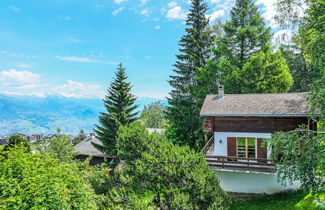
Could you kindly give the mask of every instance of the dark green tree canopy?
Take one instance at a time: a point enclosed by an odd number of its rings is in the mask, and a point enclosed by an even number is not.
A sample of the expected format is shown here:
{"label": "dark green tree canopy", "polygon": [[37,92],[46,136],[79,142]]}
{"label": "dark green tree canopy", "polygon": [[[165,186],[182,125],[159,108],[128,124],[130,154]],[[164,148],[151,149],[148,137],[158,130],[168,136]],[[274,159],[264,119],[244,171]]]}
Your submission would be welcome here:
{"label": "dark green tree canopy", "polygon": [[100,125],[96,125],[95,132],[97,137],[103,145],[95,144],[94,142],[93,144],[97,149],[106,154],[112,156],[116,156],[117,153],[116,148],[116,139],[118,130],[121,125],[126,125],[135,121],[139,118],[137,117],[138,113],[135,109],[137,109],[138,105],[135,105],[136,97],[132,95],[131,90],[132,87],[130,83],[126,81],[127,77],[125,70],[121,64],[119,64],[115,80],[111,83],[106,96],[105,95],[104,104],[106,112],[100,113],[99,121]]}
{"label": "dark green tree canopy", "polygon": [[227,56],[230,60],[233,65],[240,69],[241,69],[251,56],[256,55],[258,52],[263,51],[270,49],[270,43],[271,37],[270,28],[266,27],[264,20],[261,16],[258,8],[255,4],[253,0],[236,0],[235,7],[231,10],[230,15],[230,20],[225,23],[224,28],[224,35],[222,40],[225,48],[225,52]]}
{"label": "dark green tree canopy", "polygon": [[252,93],[271,93],[288,92],[290,88],[293,83],[293,79],[285,60],[282,56],[280,51],[274,53],[261,51],[256,56],[252,56],[245,64],[241,70],[235,70],[225,78],[225,89],[230,92],[239,94]]}
{"label": "dark green tree canopy", "polygon": [[5,147],[4,145],[3,151],[8,151],[13,149],[17,147],[19,147],[23,149],[27,152],[30,152],[31,150],[31,148],[29,142],[20,136],[21,135],[16,134],[11,136],[10,137],[6,145],[5,143]]}
{"label": "dark green tree canopy", "polygon": [[208,29],[209,22],[205,15],[208,5],[201,0],[191,0],[191,7],[186,22],[186,33],[181,39],[179,44],[181,48],[179,48],[180,54],[176,55],[177,59],[174,70],[174,74],[169,82],[173,89],[170,93],[170,98],[168,98],[169,106],[167,109],[167,116],[170,126],[170,132],[174,135],[169,135],[176,144],[187,145],[198,150],[202,149],[204,142],[204,136],[201,126],[202,120],[199,115],[202,99],[200,99],[201,95],[197,95],[195,89],[199,85],[196,79],[198,73],[198,69],[205,66],[206,62],[210,55],[210,48],[212,47],[213,37],[209,28]]}

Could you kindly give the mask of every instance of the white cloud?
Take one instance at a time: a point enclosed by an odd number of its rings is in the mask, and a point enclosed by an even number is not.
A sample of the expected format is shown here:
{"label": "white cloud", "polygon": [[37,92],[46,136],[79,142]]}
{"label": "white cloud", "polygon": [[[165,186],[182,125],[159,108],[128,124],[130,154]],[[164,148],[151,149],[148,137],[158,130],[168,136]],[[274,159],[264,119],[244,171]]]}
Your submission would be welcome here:
{"label": "white cloud", "polygon": [[102,98],[105,94],[100,85],[89,84],[85,84],[80,82],[69,80],[68,80],[67,84],[61,85],[62,86],[57,86],[52,88],[52,94],[59,95],[66,97],[83,98],[89,98],[98,97]]}
{"label": "white cloud", "polygon": [[66,61],[78,62],[89,63],[95,63],[96,61],[87,57],[83,57],[67,56],[56,56],[58,59]]}
{"label": "white cloud", "polygon": [[293,36],[293,32],[290,30],[286,29],[284,30],[280,30],[278,31],[273,35],[272,42],[274,45],[279,45],[283,43],[284,44],[288,44],[291,40]]}
{"label": "white cloud", "polygon": [[168,7],[172,8],[173,7],[177,6],[177,2],[173,1],[168,3]]}
{"label": "white cloud", "polygon": [[124,2],[127,2],[127,0],[115,0],[113,1],[117,4],[120,4]]}
{"label": "white cloud", "polygon": [[31,68],[32,66],[28,64],[18,64],[17,67],[20,68]]}
{"label": "white cloud", "polygon": [[146,8],[142,10],[141,9],[140,14],[145,16],[149,15],[150,11],[150,10]]}
{"label": "white cloud", "polygon": [[162,99],[166,99],[167,96],[168,98],[169,94],[165,93],[135,93],[135,96],[141,98],[147,98]]}
{"label": "white cloud", "polygon": [[276,11],[276,7],[275,2],[276,4],[277,0],[257,0],[256,3],[256,5],[262,5],[265,7],[262,9],[264,13],[263,12],[262,17],[266,20],[270,22],[269,26],[273,28],[275,28],[279,26],[274,19],[274,15],[275,16],[277,12]]}
{"label": "white cloud", "polygon": [[12,5],[12,6],[9,7],[9,9],[15,12],[20,12],[21,10],[21,9],[17,7]]}
{"label": "white cloud", "polygon": [[224,10],[220,10],[213,12],[212,14],[206,15],[207,19],[208,17],[211,22],[213,22],[214,21],[225,14]]}
{"label": "white cloud", "polygon": [[16,88],[34,88],[38,86],[41,75],[40,74],[36,74],[32,72],[28,71],[18,71],[14,69],[10,69],[10,70],[0,72],[0,83],[4,86]]}
{"label": "white cloud", "polygon": [[116,10],[112,11],[112,15],[115,16],[122,12],[125,8],[123,7],[119,7],[121,8],[115,9]]}
{"label": "white cloud", "polygon": [[150,0],[141,0],[141,4],[145,4]]}
{"label": "white cloud", "polygon": [[210,0],[211,3],[216,3],[220,1],[221,0]]}
{"label": "white cloud", "polygon": [[4,91],[0,93],[7,95],[23,96],[34,96],[42,98],[45,98],[46,96],[46,94],[39,92],[16,92],[8,91]]}
{"label": "white cloud", "polygon": [[158,25],[156,25],[155,28],[156,30],[160,30],[161,27]]}
{"label": "white cloud", "polygon": [[166,17],[171,20],[177,19],[179,20],[183,20],[187,18],[187,12],[180,7],[181,6],[176,6],[172,8],[167,12],[167,16]]}

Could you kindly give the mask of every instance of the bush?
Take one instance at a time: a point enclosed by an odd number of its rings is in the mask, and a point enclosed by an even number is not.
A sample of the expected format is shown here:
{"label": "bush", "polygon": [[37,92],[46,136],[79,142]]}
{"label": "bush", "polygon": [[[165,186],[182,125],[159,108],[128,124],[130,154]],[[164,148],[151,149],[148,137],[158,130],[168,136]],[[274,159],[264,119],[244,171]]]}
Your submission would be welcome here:
{"label": "bush", "polygon": [[135,194],[140,198],[150,198],[155,207],[161,209],[227,209],[229,205],[229,200],[227,194],[223,192],[219,185],[219,181],[215,173],[209,167],[205,160],[203,155],[195,152],[187,147],[176,146],[167,140],[164,136],[156,134],[149,134],[140,123],[134,123],[127,127],[120,127],[117,149],[121,160],[125,162],[124,171],[129,177],[125,183],[126,189]]}
{"label": "bush", "polygon": [[96,209],[95,201],[95,195],[90,186],[85,179],[85,172],[79,169],[77,164],[73,163],[59,163],[56,159],[46,156],[24,152],[24,149],[17,148],[5,153],[5,157],[0,157],[0,209]]}
{"label": "bush", "polygon": [[41,142],[40,143],[37,148],[39,153],[56,159],[60,161],[61,162],[72,162],[74,161],[74,157],[77,156],[77,152],[73,152],[74,148],[73,144],[70,143],[70,137],[66,135],[62,135],[58,133],[53,138],[49,139],[45,139]]}
{"label": "bush", "polygon": [[268,146],[272,148],[271,158],[277,165],[277,173],[279,181],[285,186],[287,182],[291,183],[294,181],[300,181],[304,190],[312,190],[313,193],[324,192],[325,188],[324,176],[325,172],[325,165],[324,135],[320,134],[316,135],[305,127],[301,127],[286,133],[280,132],[273,134],[271,139],[267,139]]}
{"label": "bush", "polygon": [[7,144],[6,143],[2,151],[8,151],[18,146],[19,147],[20,147],[25,150],[23,151],[30,152],[31,150],[31,148],[29,142],[26,141],[28,140],[23,139],[20,135],[16,134],[11,136],[10,137]]}

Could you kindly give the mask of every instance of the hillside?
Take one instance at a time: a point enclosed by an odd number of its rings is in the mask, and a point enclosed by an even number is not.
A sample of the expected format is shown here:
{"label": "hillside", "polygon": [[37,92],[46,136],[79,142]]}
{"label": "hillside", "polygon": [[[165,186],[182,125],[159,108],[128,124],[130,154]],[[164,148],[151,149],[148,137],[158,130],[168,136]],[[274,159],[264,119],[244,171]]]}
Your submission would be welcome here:
{"label": "hillside", "polygon": [[[99,113],[104,110],[102,101],[99,99],[89,99],[69,98],[58,96],[50,96],[43,98],[32,96],[16,96],[0,94],[0,136],[7,135],[20,132],[28,134],[35,133],[42,133],[46,134],[55,132],[56,128],[60,127],[64,133],[77,134],[81,128],[87,132],[91,132],[97,120]],[[140,98],[136,101],[140,105],[139,110],[142,110],[144,105],[149,104],[157,99],[145,98]]]}

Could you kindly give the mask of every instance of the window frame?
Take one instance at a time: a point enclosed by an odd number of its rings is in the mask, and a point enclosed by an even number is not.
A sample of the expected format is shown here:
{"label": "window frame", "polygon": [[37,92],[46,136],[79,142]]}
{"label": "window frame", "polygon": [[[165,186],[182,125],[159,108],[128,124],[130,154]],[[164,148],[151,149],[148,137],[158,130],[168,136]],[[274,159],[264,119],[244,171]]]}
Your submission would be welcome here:
{"label": "window frame", "polygon": [[[245,159],[253,158],[257,158],[257,151],[258,153],[257,144],[257,137],[236,137],[236,156],[240,158],[247,158]],[[240,138],[244,138],[245,140],[245,157],[239,157],[238,150],[238,139]],[[249,143],[249,139],[254,139],[254,149],[255,153],[254,157],[249,157],[248,150]]]}

